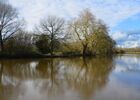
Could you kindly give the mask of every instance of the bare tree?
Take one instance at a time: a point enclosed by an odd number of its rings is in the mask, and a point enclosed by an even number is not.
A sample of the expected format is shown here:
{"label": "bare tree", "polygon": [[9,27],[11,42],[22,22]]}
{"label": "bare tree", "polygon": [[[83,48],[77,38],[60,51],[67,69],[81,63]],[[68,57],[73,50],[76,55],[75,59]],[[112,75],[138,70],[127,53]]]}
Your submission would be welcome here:
{"label": "bare tree", "polygon": [[89,38],[92,33],[93,35],[96,24],[96,21],[94,15],[87,9],[86,9],[82,12],[81,13],[78,18],[75,19],[70,23],[69,28],[71,33],[72,33],[76,40],[79,40],[82,46],[83,50],[82,51],[84,57],[86,54],[87,49],[89,42],[90,38]]}
{"label": "bare tree", "polygon": [[18,15],[16,9],[11,6],[11,5],[0,2],[0,41],[1,51],[4,51],[4,42],[8,39],[16,32],[17,32],[20,26],[20,24],[18,20]]}
{"label": "bare tree", "polygon": [[64,24],[65,22],[63,18],[61,18],[54,16],[48,16],[48,18],[46,19],[41,20],[40,24],[40,28],[38,29],[42,32],[41,33],[48,35],[46,36],[49,36],[50,42],[50,52],[52,56],[54,51],[55,45],[55,41],[57,41],[64,36],[63,34],[64,28]]}

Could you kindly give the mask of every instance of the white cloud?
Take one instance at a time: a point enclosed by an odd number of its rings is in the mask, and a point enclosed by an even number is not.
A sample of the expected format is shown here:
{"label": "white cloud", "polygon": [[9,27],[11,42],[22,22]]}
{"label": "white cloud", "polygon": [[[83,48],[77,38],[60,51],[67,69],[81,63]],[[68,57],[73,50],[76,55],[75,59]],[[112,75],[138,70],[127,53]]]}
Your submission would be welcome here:
{"label": "white cloud", "polygon": [[125,39],[128,37],[128,34],[123,32],[114,32],[116,33],[112,33],[111,35],[113,39],[117,41]]}
{"label": "white cloud", "polygon": [[121,32],[117,31],[119,32],[111,33],[110,35],[117,43],[117,47],[123,47],[127,48],[127,47],[131,48],[136,47],[140,47],[140,36],[139,32]]}
{"label": "white cloud", "polygon": [[140,45],[139,41],[125,41],[121,46],[126,48],[129,47],[129,48],[140,47]]}
{"label": "white cloud", "polygon": [[[126,19],[130,18],[130,17],[140,13],[140,0],[9,0],[10,3],[19,10],[21,16],[24,17],[27,24],[28,29],[31,30],[34,26],[34,25],[38,24],[39,20],[44,17],[48,15],[54,15],[66,18],[67,19],[69,19],[78,15],[80,11],[86,8],[90,8],[91,10],[97,17],[98,18],[102,19],[110,28],[114,28],[116,26],[121,22]],[[132,34],[132,35],[122,32],[116,32],[112,34],[111,35],[115,41],[116,40],[119,44],[118,46],[120,45],[126,47],[131,45],[132,46],[136,46],[140,45],[139,42],[140,42],[139,39],[135,39],[137,38],[137,36]]]}
{"label": "white cloud", "polygon": [[75,16],[78,15],[79,11],[86,8],[90,8],[97,17],[102,19],[111,27],[115,26],[116,25],[123,20],[128,18],[135,14],[140,13],[140,1],[136,0],[97,0],[9,0],[10,3],[14,6],[18,8],[19,8],[20,13],[25,19],[28,23],[28,26],[31,28],[34,24],[38,23],[39,20],[46,15],[52,14],[54,15],[61,16],[66,18],[70,18]]}

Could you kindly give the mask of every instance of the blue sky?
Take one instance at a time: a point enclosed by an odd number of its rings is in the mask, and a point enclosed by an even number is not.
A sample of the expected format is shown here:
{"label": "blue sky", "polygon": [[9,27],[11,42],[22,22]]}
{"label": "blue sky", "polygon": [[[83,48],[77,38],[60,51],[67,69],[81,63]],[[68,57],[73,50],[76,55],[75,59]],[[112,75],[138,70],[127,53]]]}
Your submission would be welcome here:
{"label": "blue sky", "polygon": [[123,21],[117,24],[119,25],[116,25],[113,29],[112,27],[112,31],[120,30],[125,31],[140,31],[140,13],[137,14],[133,16],[129,16],[131,17],[124,19],[126,20],[121,20]]}
{"label": "blue sky", "polygon": [[17,8],[20,14],[20,16],[24,18],[27,23],[27,29],[30,30],[36,25],[40,22],[38,21],[48,15],[55,15],[60,17],[64,17],[66,19],[70,19],[77,16],[79,13],[81,11],[86,8],[89,8],[96,17],[103,20],[108,26],[110,31],[109,33],[112,38],[117,41],[117,46],[124,47],[136,47],[140,46],[140,0],[9,0],[9,4],[10,3],[15,7]]}

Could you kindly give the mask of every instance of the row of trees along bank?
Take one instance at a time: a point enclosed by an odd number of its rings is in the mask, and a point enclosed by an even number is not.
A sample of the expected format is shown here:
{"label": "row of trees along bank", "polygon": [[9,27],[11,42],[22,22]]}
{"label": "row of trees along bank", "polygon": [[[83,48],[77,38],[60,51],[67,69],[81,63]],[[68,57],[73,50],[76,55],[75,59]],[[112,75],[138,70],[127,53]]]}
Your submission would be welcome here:
{"label": "row of trees along bank", "polygon": [[40,21],[39,25],[35,27],[35,31],[31,32],[27,32],[23,27],[23,21],[19,20],[18,14],[16,9],[11,6],[11,5],[0,2],[0,40],[1,54],[14,55],[22,55],[39,54],[52,55],[50,56],[57,55],[81,55],[85,56],[90,55],[101,54],[105,55],[108,54],[112,54],[115,46],[115,41],[111,39],[109,35],[108,34],[108,29],[106,25],[100,20],[97,20],[96,17],[92,14],[90,10],[88,9],[83,10],[78,16],[68,21],[67,21],[63,18],[58,17],[54,16],[46,16]]}

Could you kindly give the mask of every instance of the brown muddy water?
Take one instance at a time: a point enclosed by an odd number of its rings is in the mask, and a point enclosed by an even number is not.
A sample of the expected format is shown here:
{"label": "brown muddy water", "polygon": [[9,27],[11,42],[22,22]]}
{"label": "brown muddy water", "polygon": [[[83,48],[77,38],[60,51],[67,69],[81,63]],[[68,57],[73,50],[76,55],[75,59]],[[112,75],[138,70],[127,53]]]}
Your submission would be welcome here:
{"label": "brown muddy water", "polygon": [[140,55],[125,55],[121,56],[117,56],[112,58],[85,58],[87,59],[79,58],[64,58],[42,59],[29,59],[31,60],[24,59],[16,60],[18,59],[12,60],[0,60],[0,100],[140,100]]}

